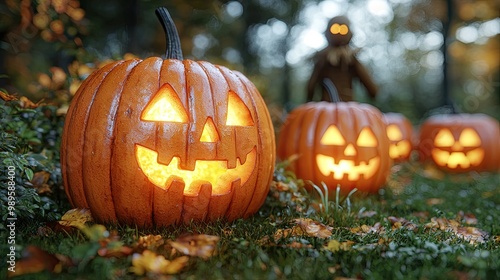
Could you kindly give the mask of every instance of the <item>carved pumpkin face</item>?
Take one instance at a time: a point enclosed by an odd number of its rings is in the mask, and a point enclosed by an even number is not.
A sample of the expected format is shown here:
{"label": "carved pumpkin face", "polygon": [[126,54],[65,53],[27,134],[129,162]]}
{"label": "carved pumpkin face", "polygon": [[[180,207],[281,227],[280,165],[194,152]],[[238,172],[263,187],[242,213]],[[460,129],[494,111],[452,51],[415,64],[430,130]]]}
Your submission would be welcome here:
{"label": "carved pumpkin face", "polygon": [[484,158],[485,151],[481,146],[481,140],[476,131],[472,128],[464,128],[459,134],[457,138],[454,135],[449,129],[444,128],[439,130],[434,139],[434,147],[431,152],[433,160],[439,165],[448,167],[453,169],[459,167],[465,169],[474,166],[478,166]]}
{"label": "carved pumpkin face", "polygon": [[330,125],[321,138],[320,143],[326,147],[324,155],[320,151],[316,156],[316,163],[321,173],[325,176],[332,176],[335,180],[342,180],[345,176],[347,181],[356,181],[362,178],[369,179],[379,170],[380,164],[380,157],[377,153],[378,141],[372,130],[368,127],[364,127],[355,139],[346,139],[340,131],[335,125]]}
{"label": "carved pumpkin face", "polygon": [[334,191],[339,183],[342,190],[347,191],[357,188],[362,191],[374,192],[381,187],[390,171],[391,160],[389,156],[389,143],[380,111],[371,105],[352,102],[329,103],[325,102],[311,102],[296,108],[287,118],[280,132],[278,146],[278,155],[282,160],[296,154],[300,155],[298,159],[290,164],[290,169],[295,172],[298,178],[309,180],[318,185],[324,182]]}
{"label": "carved pumpkin face", "polygon": [[422,124],[421,131],[420,155],[422,159],[430,159],[439,167],[449,171],[462,172],[476,170],[497,170],[500,166],[500,158],[499,139],[500,135],[498,123],[497,121],[485,115],[479,114],[461,114],[457,115],[442,115],[434,116],[428,119]]}
{"label": "carved pumpkin face", "polygon": [[350,41],[352,37],[352,33],[349,26],[350,25],[349,21],[346,17],[342,16],[338,16],[331,19],[328,24],[327,29],[325,33],[327,39],[330,45],[337,46],[347,45]]}
{"label": "carved pumpkin face", "polygon": [[[219,156],[200,157],[198,153],[192,155],[191,162],[179,151],[171,150],[165,155],[160,157],[157,151],[136,143],[135,148],[136,159],[141,170],[153,184],[163,189],[168,189],[174,178],[179,177],[185,184],[184,195],[197,195],[202,184],[209,183],[212,187],[212,195],[218,195],[230,193],[232,183],[238,179],[242,185],[247,182],[255,167],[257,157],[256,152],[257,142],[255,128],[253,119],[250,110],[235,92],[229,91],[227,96],[212,96],[212,98],[222,97],[216,104],[226,103],[225,110],[221,108],[221,120],[214,122],[214,119],[219,120],[215,114],[206,115],[198,114],[190,118],[187,111],[175,91],[169,84],[165,84],[153,97],[141,114],[141,119],[145,121],[158,122],[162,125],[176,127],[172,130],[185,132],[191,126],[197,129],[190,134],[188,139],[190,147],[201,150],[215,150],[218,145],[220,149]],[[231,135],[232,133],[247,134],[249,142],[242,147],[236,146],[227,139],[222,139],[220,135]],[[182,141],[187,137],[183,132],[176,135],[170,135],[170,141]],[[234,158],[235,151],[239,148],[243,149],[244,158]],[[203,125],[190,124],[192,118]],[[224,150],[224,145],[230,146]],[[227,159],[232,156],[232,160]]]}
{"label": "carved pumpkin face", "polygon": [[66,193],[74,207],[89,208],[98,222],[111,222],[148,227],[200,221],[212,221],[220,218],[228,220],[249,216],[258,210],[265,200],[273,174],[275,154],[274,131],[265,103],[254,85],[241,73],[202,61],[183,60],[175,27],[165,9],[160,9],[158,13],[164,23],[169,22],[164,27],[170,36],[167,51],[167,59],[156,57],[113,62],[92,73],[79,88],[68,110],[61,146],[61,167]]}
{"label": "carved pumpkin face", "polygon": [[384,113],[384,120],[387,126],[386,131],[388,137],[390,141],[390,146],[389,153],[391,158],[396,161],[401,161],[408,160],[410,156],[412,149],[412,139],[413,129],[411,124],[408,119],[401,114],[397,113]]}

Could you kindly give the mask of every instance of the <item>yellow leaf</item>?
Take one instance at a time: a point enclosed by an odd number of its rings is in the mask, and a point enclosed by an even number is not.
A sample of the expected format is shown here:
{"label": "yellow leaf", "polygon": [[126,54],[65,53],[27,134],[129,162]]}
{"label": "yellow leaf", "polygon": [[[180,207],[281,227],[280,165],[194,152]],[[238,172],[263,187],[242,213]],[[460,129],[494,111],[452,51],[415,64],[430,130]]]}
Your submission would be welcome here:
{"label": "yellow leaf", "polygon": [[75,227],[80,229],[84,228],[86,223],[88,222],[92,222],[93,218],[91,214],[89,209],[87,209],[75,208],[68,211],[62,216],[61,221],[59,221],[60,224],[64,226],[70,226]]}
{"label": "yellow leaf", "polygon": [[171,246],[180,252],[186,255],[200,257],[204,259],[207,259],[215,255],[218,241],[221,237],[202,234],[197,235],[188,235],[177,238],[175,241],[167,241]]}
{"label": "yellow leaf", "polygon": [[326,249],[332,252],[336,252],[340,250],[340,242],[334,239],[333,239],[329,241],[326,247]]}
{"label": "yellow leaf", "polygon": [[129,270],[137,275],[143,275],[147,273],[164,274],[175,274],[181,271],[185,266],[190,258],[182,256],[171,261],[165,259],[164,255],[158,255],[150,250],[146,250],[141,254],[135,253],[132,257],[132,266]]}

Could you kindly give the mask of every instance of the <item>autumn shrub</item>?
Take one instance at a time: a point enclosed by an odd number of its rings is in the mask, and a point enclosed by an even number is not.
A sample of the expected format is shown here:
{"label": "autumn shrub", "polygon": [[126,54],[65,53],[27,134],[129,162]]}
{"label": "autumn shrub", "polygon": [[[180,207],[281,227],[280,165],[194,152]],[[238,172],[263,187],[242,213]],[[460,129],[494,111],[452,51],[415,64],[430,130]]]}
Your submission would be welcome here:
{"label": "autumn shrub", "polygon": [[[40,221],[58,219],[61,215],[62,210],[68,207],[62,186],[62,181],[59,164],[59,147],[63,124],[63,116],[57,114],[57,108],[53,106],[31,104],[29,107],[26,99],[5,101],[0,98],[0,160],[2,168],[0,175],[1,185],[0,192],[1,207],[0,214],[5,221],[9,213],[8,204],[9,196],[14,197],[15,205],[15,213],[18,220],[33,220]],[[15,193],[9,193],[7,188],[8,182],[12,178],[15,183]],[[8,172],[9,168],[14,171],[14,177],[9,178]],[[2,93],[4,97],[9,95]]]}

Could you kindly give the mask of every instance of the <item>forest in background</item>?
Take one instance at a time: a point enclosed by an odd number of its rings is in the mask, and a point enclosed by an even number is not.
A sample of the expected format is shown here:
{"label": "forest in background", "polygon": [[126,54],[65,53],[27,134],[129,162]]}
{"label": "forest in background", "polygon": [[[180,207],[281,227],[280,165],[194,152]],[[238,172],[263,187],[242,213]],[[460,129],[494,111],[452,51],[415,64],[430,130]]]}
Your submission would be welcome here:
{"label": "forest in background", "polygon": [[500,41],[499,1],[490,0],[371,0],[367,1],[317,0],[259,0],[237,1],[199,0],[186,1],[178,0],[163,1],[151,0],[113,1],[43,0],[33,1],[5,0],[0,7],[0,86],[10,93],[28,97],[34,102],[52,103],[63,108],[68,104],[79,85],[93,70],[112,60],[134,57],[162,56],[165,43],[163,32],[154,14],[154,9],[160,5],[169,8],[178,29],[185,58],[208,61],[241,71],[253,81],[267,101],[271,113],[277,120],[285,112],[306,101],[306,82],[312,71],[312,55],[326,45],[323,33],[329,18],[342,14],[350,17],[353,33],[352,47],[359,48],[358,58],[369,70],[381,90],[375,100],[368,99],[362,86],[355,84],[355,96],[358,101],[372,103],[384,112],[402,112],[416,124],[431,113],[447,111],[451,105],[459,112],[484,113],[500,119],[500,89],[499,85]]}

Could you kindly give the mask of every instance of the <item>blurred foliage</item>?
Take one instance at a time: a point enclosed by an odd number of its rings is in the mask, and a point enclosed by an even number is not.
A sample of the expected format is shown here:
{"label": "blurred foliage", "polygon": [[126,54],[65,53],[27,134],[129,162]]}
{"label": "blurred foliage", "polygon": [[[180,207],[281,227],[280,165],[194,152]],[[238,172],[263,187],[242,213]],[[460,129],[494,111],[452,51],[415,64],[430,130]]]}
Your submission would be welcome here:
{"label": "blurred foliage", "polygon": [[[54,220],[60,218],[62,209],[69,207],[62,188],[62,180],[59,162],[59,153],[60,139],[63,123],[63,116],[57,113],[59,109],[55,106],[39,105],[35,104],[25,98],[18,100],[4,92],[0,92],[0,141],[0,163],[3,169],[0,175],[1,186],[6,186],[9,179],[6,171],[8,167],[14,168],[15,194],[15,212],[18,220],[26,222],[33,222],[33,220]],[[7,202],[9,194],[7,188],[1,187],[0,192],[0,215],[4,221],[8,214]],[[6,226],[2,224],[0,228]]]}
{"label": "blurred foliage", "polygon": [[[402,112],[415,123],[429,114],[429,110],[452,103],[459,112],[484,112],[500,120],[499,60],[499,2],[492,0],[417,0],[409,1],[357,0],[353,1],[315,0],[264,0],[232,1],[222,0],[162,1],[156,0],[106,1],[106,6],[96,0],[6,0],[0,4],[0,74],[5,73],[11,78],[0,78],[0,86],[36,101],[43,100],[58,106],[67,105],[81,82],[92,71],[110,60],[122,59],[128,54],[144,57],[162,55],[165,42],[161,27],[153,13],[157,6],[167,6],[178,28],[185,57],[189,59],[206,60],[243,72],[255,83],[271,108],[277,129],[286,111],[305,101],[305,84],[310,75],[312,54],[322,47],[321,42],[328,17],[344,13],[351,19],[354,30],[353,46],[360,48],[359,59],[371,70],[381,92],[374,103],[366,98],[362,87],[355,85],[357,100],[372,103],[384,111]],[[443,68],[447,64],[447,88],[443,82]]]}

